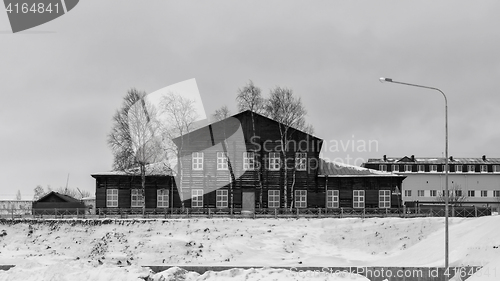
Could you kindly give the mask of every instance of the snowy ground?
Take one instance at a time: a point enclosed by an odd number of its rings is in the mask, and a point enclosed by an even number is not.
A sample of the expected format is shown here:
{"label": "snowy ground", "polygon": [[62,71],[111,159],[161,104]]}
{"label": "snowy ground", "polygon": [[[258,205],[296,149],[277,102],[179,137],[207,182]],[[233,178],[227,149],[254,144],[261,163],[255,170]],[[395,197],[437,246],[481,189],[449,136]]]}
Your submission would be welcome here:
{"label": "snowy ground", "polygon": [[[295,270],[271,269],[235,269],[222,272],[208,272],[202,275],[176,268],[157,274],[142,266],[163,265],[209,265],[266,267],[273,266],[291,267],[304,266],[334,267],[343,266],[386,266],[431,267],[443,266],[444,256],[444,218],[373,218],[369,219],[346,218],[342,219],[209,219],[153,220],[142,221],[128,220],[110,220],[104,221],[84,220],[60,222],[49,221],[36,223],[19,222],[12,224],[7,221],[0,225],[0,265],[12,264],[17,266],[7,271],[0,271],[0,280],[146,280],[170,280],[172,275],[190,280],[370,280],[357,275],[299,273]],[[496,276],[496,269],[500,264],[500,215],[480,218],[450,218],[450,266],[486,266],[472,280],[500,280],[500,270]]]}

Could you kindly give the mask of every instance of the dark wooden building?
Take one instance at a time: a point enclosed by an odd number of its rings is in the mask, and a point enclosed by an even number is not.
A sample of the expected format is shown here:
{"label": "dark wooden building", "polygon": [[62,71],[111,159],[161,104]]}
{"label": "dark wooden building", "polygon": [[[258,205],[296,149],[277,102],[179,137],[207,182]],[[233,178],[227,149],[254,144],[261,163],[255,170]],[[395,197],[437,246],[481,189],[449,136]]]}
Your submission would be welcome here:
{"label": "dark wooden building", "polygon": [[53,215],[57,214],[64,215],[70,215],[85,214],[86,210],[85,204],[81,201],[70,196],[66,195],[53,191],[44,196],[38,200],[32,203],[32,209],[33,215]]}
{"label": "dark wooden building", "polygon": [[[357,207],[379,207],[379,194],[386,196],[390,191],[389,199],[383,196],[384,208],[398,206],[398,201],[392,195],[400,185],[405,176],[398,176],[391,173],[379,173],[368,169],[356,168],[365,171],[346,175],[335,174],[329,165],[318,157],[324,140],[310,134],[291,128],[286,128],[283,124],[251,111],[245,111],[225,119],[195,130],[173,140],[180,152],[175,175],[163,167],[161,163],[150,165],[146,183],[145,198],[140,197],[140,177],[136,173],[116,172],[97,173],[92,175],[96,180],[96,208],[138,208],[142,206],[141,200],[145,200],[146,208],[180,208],[183,201],[186,208],[233,208],[252,211],[256,208],[281,208],[285,207],[302,208],[324,208],[353,207],[353,200],[366,199],[366,204],[356,204]],[[338,192],[339,205],[329,201]]]}

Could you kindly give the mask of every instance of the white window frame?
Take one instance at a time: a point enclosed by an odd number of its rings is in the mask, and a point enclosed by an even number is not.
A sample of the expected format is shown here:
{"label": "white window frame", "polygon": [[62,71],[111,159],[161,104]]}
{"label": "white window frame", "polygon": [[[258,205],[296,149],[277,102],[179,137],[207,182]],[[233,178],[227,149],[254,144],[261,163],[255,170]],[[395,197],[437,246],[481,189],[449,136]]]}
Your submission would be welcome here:
{"label": "white window frame", "polygon": [[475,190],[468,190],[468,197],[475,197]]}
{"label": "white window frame", "polygon": [[[446,172],[446,164],[443,164],[442,167],[443,174],[444,173]],[[448,173],[450,170],[450,164],[448,164]]]}
{"label": "white window frame", "polygon": [[385,172],[387,171],[387,165],[385,164],[380,164],[379,166],[379,170]]}
{"label": "white window frame", "polygon": [[393,164],[392,167],[392,172],[399,172],[399,165],[395,164]]}
{"label": "white window frame", "polygon": [[437,165],[430,165],[430,167],[429,171],[432,172],[437,172]]}
{"label": "white window frame", "polygon": [[224,152],[219,152],[221,151],[217,152],[217,170],[228,170],[228,161],[227,154]]}
{"label": "white window frame", "polygon": [[475,165],[467,165],[467,171],[470,173],[474,173],[475,171]]}
{"label": "white window frame", "polygon": [[106,192],[106,207],[111,208],[118,207],[118,189],[107,189]]}
{"label": "white window frame", "polygon": [[390,208],[391,206],[391,191],[389,190],[379,190],[379,208]]}
{"label": "white window frame", "polygon": [[307,208],[307,190],[295,190],[295,207],[298,208]]}
{"label": "white window frame", "polygon": [[425,197],[425,190],[417,190],[417,197]]}
{"label": "white window frame", "polygon": [[493,193],[493,197],[500,197],[500,190],[494,190]]}
{"label": "white window frame", "polygon": [[136,208],[143,207],[144,205],[144,197],[142,194],[142,190],[140,189],[131,189],[131,206],[132,208]]}
{"label": "white window frame", "polygon": [[455,195],[454,193],[455,197],[461,197],[463,195],[463,191],[459,189],[455,190]]}
{"label": "white window frame", "polygon": [[280,208],[280,190],[268,190],[268,208]]}
{"label": "white window frame", "polygon": [[455,172],[458,173],[462,173],[463,171],[463,165],[455,165]]}
{"label": "white window frame", "polygon": [[167,189],[158,189],[157,192],[157,208],[169,208],[169,190]]}
{"label": "white window frame", "polygon": [[254,170],[255,168],[255,152],[243,152],[243,170]]}
{"label": "white window frame", "polygon": [[406,164],[405,166],[404,164],[404,170],[407,174],[408,173],[412,172],[412,165],[410,165]]}
{"label": "white window frame", "polygon": [[279,171],[281,167],[280,154],[279,152],[271,152],[267,155],[269,156],[268,163],[268,170],[273,171]]}
{"label": "white window frame", "polygon": [[203,170],[204,154],[203,152],[193,152],[192,155],[192,170]]}
{"label": "white window frame", "polygon": [[353,190],[353,208],[365,208],[365,191],[363,190]]}
{"label": "white window frame", "polygon": [[437,190],[430,190],[430,197],[437,197]]}
{"label": "white window frame", "polygon": [[191,192],[191,207],[194,208],[203,208],[203,189],[192,189]]}
{"label": "white window frame", "polygon": [[480,172],[483,173],[487,173],[488,171],[488,166],[486,165],[480,165]]}
{"label": "white window frame", "polygon": [[492,169],[493,173],[500,173],[500,165],[493,165]]}
{"label": "white window frame", "polygon": [[327,190],[327,202],[326,207],[329,208],[339,208],[339,190]]}
{"label": "white window frame", "polygon": [[420,164],[417,166],[417,170],[420,174],[421,173],[425,172],[425,165]]}
{"label": "white window frame", "polygon": [[303,152],[296,152],[295,157],[295,167],[297,171],[306,171],[307,167],[307,153]]}
{"label": "white window frame", "polygon": [[228,208],[228,190],[224,189],[218,189],[220,190],[216,190],[216,207],[219,208]]}
{"label": "white window frame", "polygon": [[481,197],[488,197],[488,191],[486,190],[481,190]]}
{"label": "white window frame", "polygon": [[412,195],[412,190],[403,190],[405,191],[405,195],[403,196],[407,197],[411,197]]}

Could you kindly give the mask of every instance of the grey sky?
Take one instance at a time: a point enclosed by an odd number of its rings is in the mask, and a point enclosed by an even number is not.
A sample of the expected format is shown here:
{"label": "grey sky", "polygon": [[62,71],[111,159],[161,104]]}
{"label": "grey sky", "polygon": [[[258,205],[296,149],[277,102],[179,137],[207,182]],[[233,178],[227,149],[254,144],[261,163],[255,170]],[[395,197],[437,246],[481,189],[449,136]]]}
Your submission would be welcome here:
{"label": "grey sky", "polygon": [[[112,156],[106,142],[113,113],[121,106],[122,98],[131,87],[150,92],[190,78],[196,79],[207,113],[225,104],[235,113],[234,93],[251,79],[267,94],[275,85],[289,87],[302,98],[308,112],[308,121],[314,125],[316,135],[325,140],[325,157],[355,164],[355,158],[414,155],[419,156],[441,156],[444,149],[444,101],[438,92],[378,82],[380,76],[441,88],[449,98],[450,154],[456,157],[500,157],[499,104],[500,58],[499,1],[214,1],[108,1],[85,0],[63,17],[24,32],[11,34],[7,14],[0,11],[0,81],[1,89],[0,116],[0,169],[1,173],[0,198],[14,198],[18,188],[26,199],[31,199],[35,185],[58,187],[65,186],[68,172],[70,186],[94,192],[94,182],[89,173],[111,170]],[[366,151],[357,151],[359,144],[377,141],[378,146],[366,147]]]}

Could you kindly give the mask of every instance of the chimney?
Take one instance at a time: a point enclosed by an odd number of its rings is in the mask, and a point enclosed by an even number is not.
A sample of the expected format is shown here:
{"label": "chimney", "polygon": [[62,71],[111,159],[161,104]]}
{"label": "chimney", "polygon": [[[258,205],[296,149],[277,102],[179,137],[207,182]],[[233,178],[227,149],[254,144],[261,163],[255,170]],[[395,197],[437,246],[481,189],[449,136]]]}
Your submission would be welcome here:
{"label": "chimney", "polygon": [[483,161],[486,161],[486,155],[483,155],[482,158]]}
{"label": "chimney", "polygon": [[383,155],[383,161],[386,162],[387,162],[387,156],[385,155]]}
{"label": "chimney", "polygon": [[413,155],[411,155],[411,161],[414,162],[415,162],[415,156]]}
{"label": "chimney", "polygon": [[450,161],[454,161],[453,158],[453,156],[450,156],[449,159]]}

